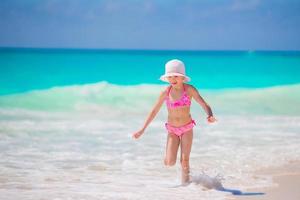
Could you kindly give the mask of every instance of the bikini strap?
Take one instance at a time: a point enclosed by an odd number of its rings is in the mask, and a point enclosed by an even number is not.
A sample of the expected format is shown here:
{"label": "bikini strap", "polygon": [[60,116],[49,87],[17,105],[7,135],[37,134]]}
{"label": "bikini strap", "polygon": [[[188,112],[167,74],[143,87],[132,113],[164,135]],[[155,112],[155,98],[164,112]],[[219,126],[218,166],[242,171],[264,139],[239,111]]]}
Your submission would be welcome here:
{"label": "bikini strap", "polygon": [[183,91],[186,95],[187,93],[186,92],[186,88],[184,84],[183,85]]}
{"label": "bikini strap", "polygon": [[165,100],[168,101],[169,101],[169,95],[171,86],[168,86],[166,89],[166,93]]}
{"label": "bikini strap", "polygon": [[167,89],[167,95],[169,98],[169,94],[172,86],[170,85]]}
{"label": "bikini strap", "polygon": [[183,96],[185,96],[189,98],[190,100],[189,94],[188,96],[187,90],[185,86],[183,86],[184,88]]}

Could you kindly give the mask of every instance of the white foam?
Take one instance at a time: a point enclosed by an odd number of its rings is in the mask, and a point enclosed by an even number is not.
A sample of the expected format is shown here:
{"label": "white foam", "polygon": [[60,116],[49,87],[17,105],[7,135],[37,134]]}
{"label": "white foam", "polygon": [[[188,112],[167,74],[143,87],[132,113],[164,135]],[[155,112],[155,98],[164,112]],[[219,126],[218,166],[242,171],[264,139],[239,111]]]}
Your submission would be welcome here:
{"label": "white foam", "polygon": [[[194,104],[192,114],[197,124],[194,130],[194,139],[190,162],[194,183],[184,187],[172,188],[180,183],[180,165],[178,161],[175,167],[168,168],[163,165],[166,139],[167,135],[164,126],[166,115],[165,111],[160,112],[139,140],[133,140],[131,136],[133,132],[138,130],[143,124],[151,104],[148,99],[141,111],[138,105],[134,112],[124,112],[131,109],[130,104],[128,108],[116,106],[115,110],[104,114],[100,111],[75,111],[77,112],[39,110],[23,108],[0,108],[0,172],[0,199],[41,199],[45,196],[49,199],[156,199],[224,199],[226,193],[213,190],[203,191],[203,187],[214,188],[220,184],[228,188],[243,189],[251,187],[268,186],[273,184],[269,177],[254,176],[254,171],[264,167],[279,166],[293,160],[300,160],[300,117],[296,115],[256,115],[231,114],[227,111],[223,114],[215,112],[218,122],[214,125],[206,123],[204,115]],[[219,174],[224,178],[221,183],[218,179],[213,179]],[[81,95],[89,96],[89,86]],[[150,96],[151,92],[143,91]]]}
{"label": "white foam", "polygon": [[[148,85],[124,86],[116,85],[105,82],[100,82],[95,84],[78,85],[61,87],[56,87],[44,90],[38,90],[17,94],[0,96],[0,109],[8,108],[11,109],[21,109],[37,111],[58,112],[79,112],[82,114],[92,114],[105,115],[112,118],[119,117],[125,112],[130,115],[145,115],[157,100],[160,93],[167,86],[159,85]],[[277,86],[266,88],[255,88],[257,89],[242,88],[211,90],[204,90],[199,88],[200,93],[207,102],[211,105],[215,112],[220,113],[243,114],[259,115],[263,114],[276,115],[289,115],[300,116],[300,107],[294,106],[298,103],[300,96],[300,84],[294,84],[296,85]],[[199,107],[195,101],[195,107]]]}

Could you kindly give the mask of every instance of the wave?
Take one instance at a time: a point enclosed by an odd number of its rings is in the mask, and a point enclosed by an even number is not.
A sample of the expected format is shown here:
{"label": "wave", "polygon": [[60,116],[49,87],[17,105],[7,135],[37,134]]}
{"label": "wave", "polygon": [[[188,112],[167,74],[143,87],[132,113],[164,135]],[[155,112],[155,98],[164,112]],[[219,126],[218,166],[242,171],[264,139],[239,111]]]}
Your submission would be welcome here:
{"label": "wave", "polygon": [[[50,88],[45,90],[37,90],[16,94],[0,96],[0,109],[23,109],[32,111],[67,112],[95,112],[107,114],[113,112],[126,113],[142,113],[150,111],[160,93],[167,85],[146,84],[125,86],[111,84],[107,82],[99,82],[94,84],[76,85]],[[295,115],[300,115],[300,107],[298,105],[300,97],[300,84],[295,84],[253,89],[245,88],[225,89],[211,90],[199,89],[200,94],[208,103],[212,108],[215,113],[222,114],[262,114]],[[194,102],[192,106],[196,109],[203,109]]]}

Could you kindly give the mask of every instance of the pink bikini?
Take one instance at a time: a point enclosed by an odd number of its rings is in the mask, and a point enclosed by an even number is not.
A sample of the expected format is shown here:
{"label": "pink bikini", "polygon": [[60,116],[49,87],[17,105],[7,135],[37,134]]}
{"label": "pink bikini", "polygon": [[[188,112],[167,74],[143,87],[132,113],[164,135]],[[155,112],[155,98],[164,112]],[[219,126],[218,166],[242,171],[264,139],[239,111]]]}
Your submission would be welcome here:
{"label": "pink bikini", "polygon": [[[166,104],[169,109],[174,109],[180,107],[186,106],[190,106],[191,105],[191,101],[185,90],[185,86],[183,86],[183,92],[181,98],[177,100],[173,101],[170,100],[169,94],[172,87],[171,85],[167,90],[167,95],[165,101],[166,99]],[[182,135],[193,128],[196,124],[194,120],[190,120],[192,121],[182,126],[178,127],[173,126],[168,123],[165,123],[165,126],[169,133],[172,133],[180,137],[180,139]]]}

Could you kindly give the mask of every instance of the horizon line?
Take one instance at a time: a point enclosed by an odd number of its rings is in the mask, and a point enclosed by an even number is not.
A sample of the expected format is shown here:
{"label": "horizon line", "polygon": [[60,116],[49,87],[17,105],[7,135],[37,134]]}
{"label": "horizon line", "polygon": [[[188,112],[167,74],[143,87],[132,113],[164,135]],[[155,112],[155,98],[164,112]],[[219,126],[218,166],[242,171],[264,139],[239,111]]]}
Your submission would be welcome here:
{"label": "horizon line", "polygon": [[182,51],[189,52],[212,51],[233,51],[254,52],[262,52],[266,51],[273,52],[287,52],[285,51],[294,52],[300,52],[300,48],[299,50],[291,49],[293,50],[283,49],[275,49],[277,50],[271,49],[161,49],[143,48],[145,49],[139,48],[98,48],[78,47],[30,47],[18,46],[20,47],[14,46],[0,46],[0,50],[8,49],[15,50],[19,49],[20,50],[76,50],[99,51],[169,51],[178,52]]}

